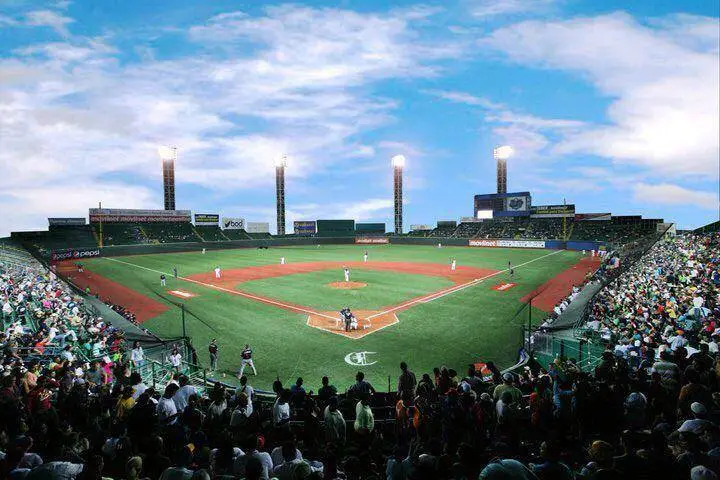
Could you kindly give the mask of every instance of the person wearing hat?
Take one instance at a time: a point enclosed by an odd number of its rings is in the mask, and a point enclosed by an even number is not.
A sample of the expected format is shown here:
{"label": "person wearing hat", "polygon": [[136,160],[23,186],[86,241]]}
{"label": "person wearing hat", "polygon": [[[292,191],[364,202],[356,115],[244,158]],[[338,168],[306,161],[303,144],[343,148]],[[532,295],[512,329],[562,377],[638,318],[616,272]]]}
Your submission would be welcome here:
{"label": "person wearing hat", "polygon": [[702,465],[697,465],[692,468],[690,474],[690,480],[717,480],[717,475],[713,471],[706,467]]}
{"label": "person wearing hat", "polygon": [[714,427],[713,423],[707,420],[707,408],[701,403],[697,402],[693,402],[690,406],[691,413],[693,418],[683,422],[677,431],[681,433],[689,432],[698,435],[702,435],[705,431]]}
{"label": "person wearing hat", "polygon": [[493,400],[496,402],[501,399],[503,392],[509,392],[512,398],[512,402],[515,403],[520,402],[522,398],[522,391],[513,385],[513,374],[507,372],[502,375],[503,380],[502,384],[496,386],[493,391]]}

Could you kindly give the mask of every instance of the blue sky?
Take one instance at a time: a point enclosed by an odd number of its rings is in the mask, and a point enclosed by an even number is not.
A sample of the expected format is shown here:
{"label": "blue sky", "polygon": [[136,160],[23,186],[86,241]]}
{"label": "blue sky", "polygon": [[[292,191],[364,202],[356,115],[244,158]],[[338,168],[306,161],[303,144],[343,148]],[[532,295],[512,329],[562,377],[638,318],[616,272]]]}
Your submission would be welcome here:
{"label": "blue sky", "polygon": [[288,154],[287,215],[289,230],[294,219],[345,218],[392,223],[391,156],[401,153],[407,156],[405,226],[472,215],[472,195],[495,191],[492,146],[509,143],[517,152],[508,164],[509,190],[531,190],[534,204],[576,203],[578,212],[609,212],[666,218],[684,229],[718,220],[719,133],[720,129],[718,1],[610,1],[536,0],[413,2],[349,1],[288,3],[254,2],[37,2],[3,1],[0,31],[0,236],[12,230],[45,228],[47,216],[82,216],[99,201],[113,208],[162,208],[161,172],[156,150],[161,143],[179,146],[177,207],[274,223],[274,158]]}

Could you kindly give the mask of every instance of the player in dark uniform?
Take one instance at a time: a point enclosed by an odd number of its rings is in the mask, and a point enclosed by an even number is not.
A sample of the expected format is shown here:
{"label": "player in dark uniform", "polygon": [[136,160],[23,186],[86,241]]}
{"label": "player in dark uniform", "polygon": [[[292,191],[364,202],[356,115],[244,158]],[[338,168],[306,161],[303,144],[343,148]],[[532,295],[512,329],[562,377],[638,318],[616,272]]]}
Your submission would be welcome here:
{"label": "player in dark uniform", "polygon": [[175,265],[173,268],[173,274],[176,279],[178,277],[178,273],[177,268]]}
{"label": "player in dark uniform", "polygon": [[163,274],[160,275],[161,286],[166,286],[166,276]]}
{"label": "player in dark uniform", "polygon": [[246,365],[249,365],[252,369],[254,375],[258,375],[254,365],[252,358],[252,350],[247,343],[241,353],[241,366],[240,371],[237,378],[241,378],[243,374]]}
{"label": "player in dark uniform", "polygon": [[350,311],[349,307],[347,307],[340,311],[343,318],[345,326],[345,331],[348,332],[351,330],[351,327],[353,316],[352,312]]}
{"label": "player in dark uniform", "polygon": [[218,347],[216,339],[212,339],[208,347],[208,350],[210,358],[210,367],[213,372],[217,369],[218,353]]}

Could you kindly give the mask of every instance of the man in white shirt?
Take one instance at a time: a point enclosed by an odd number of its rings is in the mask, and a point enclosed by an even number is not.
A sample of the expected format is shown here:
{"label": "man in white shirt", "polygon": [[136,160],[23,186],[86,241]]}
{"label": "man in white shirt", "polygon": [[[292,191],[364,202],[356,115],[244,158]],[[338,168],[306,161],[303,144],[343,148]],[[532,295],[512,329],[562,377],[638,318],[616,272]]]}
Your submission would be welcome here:
{"label": "man in white shirt", "polygon": [[130,377],[130,382],[133,388],[133,393],[132,397],[136,402],[140,396],[146,391],[148,387],[143,383],[141,375],[137,372],[133,372]]}
{"label": "man in white shirt", "polygon": [[144,352],[138,341],[135,341],[133,347],[131,351],[131,361],[133,365],[134,369],[141,369],[144,365],[145,361]]}
{"label": "man in white shirt", "polygon": [[67,345],[60,354],[61,359],[71,361],[69,362],[74,362],[75,358],[75,357],[71,351],[72,347],[71,345]]}
{"label": "man in white shirt", "polygon": [[292,480],[295,476],[295,471],[300,468],[304,468],[308,470],[311,470],[309,465],[301,458],[297,458],[295,445],[291,441],[282,446],[282,456],[283,462],[273,468],[273,475],[279,479],[277,480]]}
{"label": "man in white shirt", "polygon": [[181,375],[179,379],[179,388],[172,398],[175,404],[178,413],[182,413],[188,405],[188,400],[191,395],[198,395],[197,389],[193,386],[188,384],[189,380],[186,375]]}
{"label": "man in white shirt", "polygon": [[171,424],[175,423],[178,412],[175,402],[173,401],[173,397],[180,388],[174,384],[169,384],[165,389],[164,394],[158,402],[156,409],[159,422],[162,424]]}
{"label": "man in white shirt", "polygon": [[262,474],[261,478],[264,480],[268,480],[271,472],[273,472],[274,465],[270,455],[266,452],[257,451],[257,443],[258,439],[255,435],[251,435],[247,438],[245,446],[246,453],[237,457],[236,458],[234,464],[234,473],[237,475],[242,476],[246,475],[245,467],[248,461],[252,458],[258,459],[262,465]]}

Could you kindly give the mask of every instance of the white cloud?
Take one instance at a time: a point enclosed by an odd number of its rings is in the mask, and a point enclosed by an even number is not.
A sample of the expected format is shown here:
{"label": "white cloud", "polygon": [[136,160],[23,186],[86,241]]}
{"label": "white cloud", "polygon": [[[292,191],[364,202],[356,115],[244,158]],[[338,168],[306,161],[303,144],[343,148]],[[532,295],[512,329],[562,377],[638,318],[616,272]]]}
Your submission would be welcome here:
{"label": "white cloud", "polygon": [[[260,16],[237,13],[216,16],[203,26],[190,29],[189,37],[194,43],[191,55],[160,61],[149,55],[134,62],[120,61],[121,56],[109,38],[72,37],[62,42],[25,45],[0,61],[0,128],[3,132],[3,147],[0,151],[0,191],[34,190],[52,186],[89,184],[109,174],[131,183],[160,177],[156,146],[167,143],[179,146],[177,181],[202,186],[218,194],[273,184],[272,160],[285,153],[292,158],[287,173],[290,180],[324,172],[352,158],[372,158],[376,149],[358,137],[391,121],[396,102],[373,95],[373,84],[391,79],[437,75],[436,61],[455,55],[456,49],[452,44],[430,45],[421,41],[417,28],[433,12],[426,9],[397,10],[384,14],[364,14],[342,10],[285,6],[269,8]],[[50,26],[64,33],[71,19],[48,10],[27,13],[27,21],[37,26]],[[111,207],[126,206],[119,195],[103,203]],[[37,227],[45,224],[39,209],[32,210]],[[369,211],[367,206],[353,210],[362,215]],[[0,209],[7,210],[7,201],[0,197]]]}
{"label": "white cloud", "polygon": [[482,19],[487,19],[500,16],[511,16],[546,12],[559,2],[557,0],[469,0],[469,12],[475,17]]}
{"label": "white cloud", "polygon": [[476,106],[493,110],[505,108],[502,104],[496,103],[484,97],[480,97],[464,92],[458,91],[436,90],[424,90],[422,93],[430,94],[439,98],[456,103],[460,103],[472,106]]}
{"label": "white cloud", "polygon": [[481,45],[501,51],[515,62],[538,67],[573,72],[589,80],[601,94],[613,100],[607,112],[608,123],[566,134],[554,151],[559,154],[586,153],[646,167],[661,173],[679,175],[717,175],[717,165],[720,149],[717,133],[720,129],[720,119],[717,114],[720,108],[719,75],[717,50],[718,30],[709,28],[709,19],[716,24],[717,20],[691,16],[675,16],[655,26],[643,26],[623,12],[609,15],[556,22],[530,21],[499,29],[482,41]]}
{"label": "white cloud", "polygon": [[486,98],[459,91],[426,90],[425,93],[456,103],[482,108],[484,120],[492,125],[492,131],[496,138],[494,140],[498,143],[513,145],[517,159],[535,160],[553,145],[555,137],[573,132],[581,131],[587,124],[582,121],[566,119],[545,118],[517,112],[502,103],[498,103]]}
{"label": "white cloud", "polygon": [[665,183],[652,185],[650,184],[640,183],[635,186],[633,194],[635,202],[653,205],[661,204],[666,205],[696,207],[709,210],[720,211],[720,200],[717,193],[687,189],[677,185]]}
{"label": "white cloud", "polygon": [[15,19],[11,17],[6,15],[0,14],[0,27],[7,26],[15,26],[19,25],[19,22]]}
{"label": "white cloud", "polygon": [[75,21],[71,18],[50,10],[36,10],[27,13],[25,16],[25,24],[29,26],[49,27],[56,31],[60,35],[67,38],[70,34],[67,28],[67,25]]}

